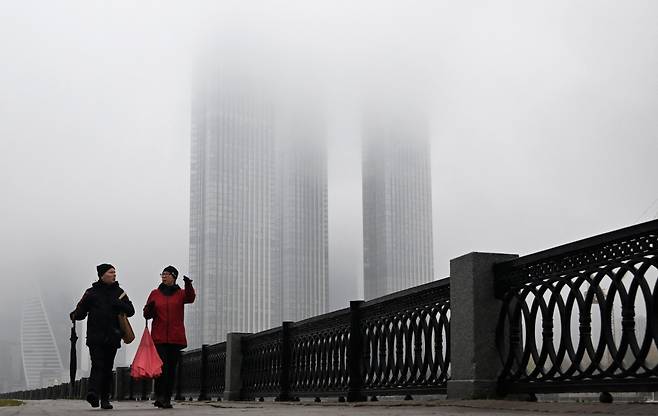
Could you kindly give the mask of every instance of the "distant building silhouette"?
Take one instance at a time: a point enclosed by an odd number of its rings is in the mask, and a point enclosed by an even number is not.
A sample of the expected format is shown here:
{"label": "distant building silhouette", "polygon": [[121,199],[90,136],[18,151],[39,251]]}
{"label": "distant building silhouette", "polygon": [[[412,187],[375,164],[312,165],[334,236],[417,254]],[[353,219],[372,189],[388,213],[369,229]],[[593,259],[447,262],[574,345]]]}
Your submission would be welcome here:
{"label": "distant building silhouette", "polygon": [[396,291],[433,281],[433,271],[432,211],[430,149],[425,121],[393,111],[379,112],[373,111],[364,122],[362,154],[364,260],[364,296],[367,301]]}
{"label": "distant building silhouette", "polygon": [[50,323],[41,298],[40,291],[37,291],[37,295],[31,297],[23,304],[21,323],[21,353],[25,378],[27,387],[31,389],[63,382],[65,373],[61,358]]}

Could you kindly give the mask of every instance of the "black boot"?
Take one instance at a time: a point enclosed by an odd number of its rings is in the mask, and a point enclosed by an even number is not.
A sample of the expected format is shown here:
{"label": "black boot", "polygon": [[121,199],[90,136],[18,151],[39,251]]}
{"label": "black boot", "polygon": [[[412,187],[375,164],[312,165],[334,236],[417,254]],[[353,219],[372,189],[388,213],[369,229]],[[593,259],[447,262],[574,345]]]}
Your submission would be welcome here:
{"label": "black boot", "polygon": [[113,407],[111,403],[110,403],[108,399],[102,399],[100,403],[100,407],[105,410],[109,410],[113,409]]}
{"label": "black boot", "polygon": [[95,392],[91,391],[87,393],[86,400],[93,408],[95,408],[99,407],[99,400],[98,396]]}
{"label": "black boot", "polygon": [[170,397],[166,397],[163,402],[161,408],[165,409],[169,409],[173,408],[173,405],[171,403]]}
{"label": "black boot", "polygon": [[160,408],[162,408],[163,404],[163,399],[159,397],[156,397],[156,399],[153,403],[154,406]]}

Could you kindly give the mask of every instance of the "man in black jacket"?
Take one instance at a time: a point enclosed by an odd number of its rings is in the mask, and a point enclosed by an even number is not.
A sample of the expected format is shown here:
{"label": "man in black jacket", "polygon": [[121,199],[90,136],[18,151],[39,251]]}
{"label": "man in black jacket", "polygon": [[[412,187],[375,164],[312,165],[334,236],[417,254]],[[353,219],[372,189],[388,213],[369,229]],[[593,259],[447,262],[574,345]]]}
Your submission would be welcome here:
{"label": "man in black jacket", "polygon": [[117,350],[121,345],[122,336],[118,319],[119,313],[124,313],[129,317],[134,315],[134,308],[131,302],[120,287],[116,279],[116,269],[110,264],[102,264],[96,267],[99,279],[85,293],[70,316],[71,320],[84,320],[88,315],[86,344],[89,348],[91,361],[88,393],[86,399],[93,407],[99,407],[99,401],[102,409],[112,409],[109,399],[111,388],[113,367]]}

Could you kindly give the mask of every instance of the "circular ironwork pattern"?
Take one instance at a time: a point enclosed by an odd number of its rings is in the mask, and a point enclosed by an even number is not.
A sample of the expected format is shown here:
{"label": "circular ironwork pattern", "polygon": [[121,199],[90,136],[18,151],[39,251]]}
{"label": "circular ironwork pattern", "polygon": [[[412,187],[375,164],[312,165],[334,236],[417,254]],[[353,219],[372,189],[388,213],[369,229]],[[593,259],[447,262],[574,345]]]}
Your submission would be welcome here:
{"label": "circular ironwork pattern", "polygon": [[364,348],[364,389],[383,393],[408,392],[405,390],[429,390],[433,388],[444,388],[449,376],[449,302],[397,312],[381,318],[368,320],[363,325],[365,347]]}
{"label": "circular ironwork pattern", "polygon": [[370,394],[444,393],[450,370],[450,352],[449,348],[450,320],[449,284],[435,282],[423,290],[401,297],[383,302],[377,302],[363,307],[362,336],[364,343],[364,381],[363,388]]}
{"label": "circular ironwork pattern", "polygon": [[277,395],[280,389],[281,357],[281,327],[261,333],[247,336],[242,341],[243,361],[242,370],[243,391],[247,398],[253,398],[259,395]]}
{"label": "circular ironwork pattern", "polygon": [[[534,275],[527,282],[509,290],[505,294],[497,332],[498,347],[503,363],[503,369],[500,379],[505,389],[512,391],[530,391],[550,387],[557,391],[569,391],[569,384],[595,383],[598,387],[607,385],[624,390],[622,383],[639,382],[635,388],[645,389],[658,382],[658,259],[655,246],[645,238],[626,246],[615,245],[614,256],[598,252],[602,257],[596,257],[591,266],[543,277]],[[603,265],[599,264],[602,258],[614,259]],[[583,262],[576,262],[573,266],[580,266]],[[548,263],[559,264],[559,259]]]}
{"label": "circular ironwork pattern", "polygon": [[207,378],[208,393],[210,397],[222,397],[225,389],[226,350],[226,342],[221,343],[208,346],[208,356],[207,361],[208,365]]}
{"label": "circular ironwork pattern", "polygon": [[347,361],[349,344],[350,323],[348,310],[338,316],[330,319],[316,320],[305,325],[293,326],[291,330],[291,354],[290,385],[291,393],[296,396],[314,396],[320,394],[339,395],[348,390],[349,374]]}
{"label": "circular ironwork pattern", "polygon": [[178,380],[181,384],[178,390],[183,397],[190,398],[198,396],[201,386],[202,366],[201,368],[202,356],[202,352],[200,348],[181,354],[178,371],[180,372]]}

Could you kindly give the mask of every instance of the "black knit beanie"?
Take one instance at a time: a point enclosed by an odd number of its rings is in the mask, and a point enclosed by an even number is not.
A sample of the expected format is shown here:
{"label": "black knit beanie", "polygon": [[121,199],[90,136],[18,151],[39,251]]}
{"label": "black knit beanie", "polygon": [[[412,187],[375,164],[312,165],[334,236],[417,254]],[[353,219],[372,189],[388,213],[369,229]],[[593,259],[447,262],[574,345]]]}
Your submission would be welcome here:
{"label": "black knit beanie", "polygon": [[103,276],[108,270],[116,268],[113,265],[109,264],[101,264],[97,266],[97,270],[98,276],[99,278]]}
{"label": "black knit beanie", "polygon": [[168,272],[172,274],[175,280],[178,276],[178,270],[173,266],[169,265],[163,269],[163,273],[166,272]]}

